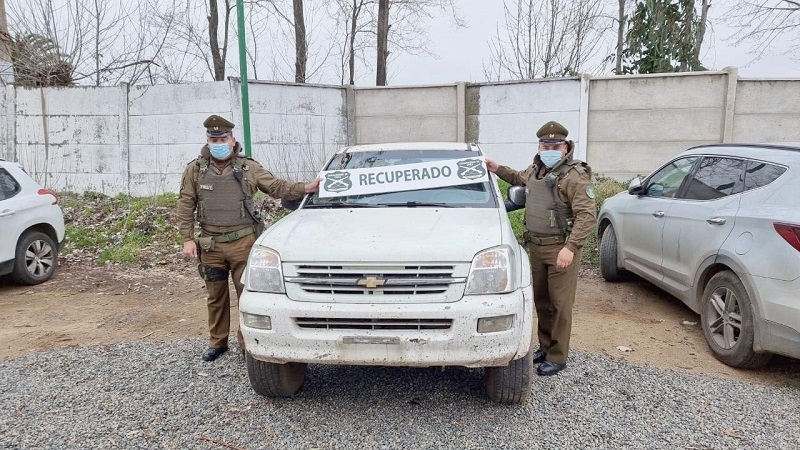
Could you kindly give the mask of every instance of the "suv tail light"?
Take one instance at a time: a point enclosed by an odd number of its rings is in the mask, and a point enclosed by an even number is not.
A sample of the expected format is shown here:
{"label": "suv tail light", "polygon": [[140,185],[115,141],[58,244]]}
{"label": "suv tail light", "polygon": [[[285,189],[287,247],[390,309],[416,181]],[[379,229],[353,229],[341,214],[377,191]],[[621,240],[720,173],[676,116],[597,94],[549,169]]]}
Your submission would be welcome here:
{"label": "suv tail light", "polygon": [[52,191],[48,189],[39,189],[38,192],[39,195],[49,195],[53,196],[54,200],[52,204],[54,205],[58,204],[58,198],[56,194]]}
{"label": "suv tail light", "polygon": [[800,225],[795,225],[783,223],[779,223],[775,222],[774,225],[775,230],[793,247],[800,252]]}

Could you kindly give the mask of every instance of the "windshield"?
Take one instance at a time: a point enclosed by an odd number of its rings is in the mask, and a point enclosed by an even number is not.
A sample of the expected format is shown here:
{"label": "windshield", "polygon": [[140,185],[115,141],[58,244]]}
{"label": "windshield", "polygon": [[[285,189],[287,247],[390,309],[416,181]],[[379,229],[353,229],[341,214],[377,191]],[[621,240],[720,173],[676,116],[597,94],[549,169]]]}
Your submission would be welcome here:
{"label": "windshield", "polygon": [[[318,194],[314,194],[305,206],[310,207],[389,207],[395,206],[410,207],[436,206],[441,207],[479,207],[492,208],[497,206],[494,194],[488,181],[471,184],[405,191],[357,195],[327,198],[319,198]],[[402,165],[482,156],[479,152],[452,150],[393,150],[383,151],[345,153],[336,155],[325,170],[359,169]]]}

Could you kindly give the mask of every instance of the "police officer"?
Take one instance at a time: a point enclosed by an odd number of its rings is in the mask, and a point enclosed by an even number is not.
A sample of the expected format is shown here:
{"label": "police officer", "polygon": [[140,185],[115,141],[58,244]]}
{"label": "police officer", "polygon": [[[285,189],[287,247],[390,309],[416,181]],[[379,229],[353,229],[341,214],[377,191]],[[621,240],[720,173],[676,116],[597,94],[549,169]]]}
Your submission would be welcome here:
{"label": "police officer", "polygon": [[[230,296],[228,280],[231,275],[239,299],[243,290],[241,278],[251,248],[263,228],[254,206],[253,195],[257,189],[275,198],[290,200],[301,198],[304,194],[318,191],[319,178],[308,184],[296,183],[276,178],[253,159],[240,156],[241,147],[232,134],[234,124],[218,115],[211,115],[202,123],[206,129],[207,143],[201,150],[199,157],[188,164],[183,173],[177,210],[180,233],[184,240],[183,253],[188,257],[200,259],[200,270],[208,292],[208,323],[210,335],[209,348],[201,355],[204,361],[213,361],[227,350],[230,325]],[[237,338],[240,348],[245,349],[241,332],[237,329]],[[199,237],[194,234],[195,218],[200,224]]]}
{"label": "police officer", "polygon": [[566,367],[572,323],[572,310],[576,292],[578,271],[582,254],[582,248],[594,227],[596,218],[595,197],[591,182],[591,168],[584,162],[573,159],[574,146],[572,141],[567,141],[568,130],[558,123],[551,121],[542,126],[537,133],[539,140],[538,152],[530,166],[521,172],[501,165],[490,159],[486,159],[487,168],[512,185],[526,185],[525,239],[531,265],[535,307],[538,318],[538,335],[540,348],[533,353],[534,362],[539,364],[537,372],[540,376],[555,375]]}

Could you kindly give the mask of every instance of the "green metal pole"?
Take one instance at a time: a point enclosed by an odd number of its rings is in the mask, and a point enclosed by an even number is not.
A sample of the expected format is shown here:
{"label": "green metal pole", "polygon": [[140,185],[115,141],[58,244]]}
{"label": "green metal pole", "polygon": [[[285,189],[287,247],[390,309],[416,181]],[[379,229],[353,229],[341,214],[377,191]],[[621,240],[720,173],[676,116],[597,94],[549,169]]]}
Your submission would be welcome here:
{"label": "green metal pole", "polygon": [[250,122],[249,105],[248,82],[247,68],[246,47],[243,0],[237,0],[238,38],[240,70],[241,98],[242,110],[245,156],[251,157],[251,143]]}

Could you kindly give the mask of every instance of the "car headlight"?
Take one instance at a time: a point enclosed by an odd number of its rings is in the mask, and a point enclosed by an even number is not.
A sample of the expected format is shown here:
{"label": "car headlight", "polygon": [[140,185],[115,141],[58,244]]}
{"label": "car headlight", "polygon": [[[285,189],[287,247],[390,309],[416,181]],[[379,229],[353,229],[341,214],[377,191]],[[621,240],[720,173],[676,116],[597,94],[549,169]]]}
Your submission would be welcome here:
{"label": "car headlight", "polygon": [[511,248],[507,246],[500,246],[479,252],[474,258],[471,265],[469,276],[467,282],[466,294],[494,294],[511,292],[514,288],[515,284],[513,265],[513,252]]}
{"label": "car headlight", "polygon": [[285,293],[285,289],[281,267],[281,261],[278,253],[268,248],[259,246],[254,246],[251,251],[248,261],[246,275],[246,289],[250,291],[269,293]]}

